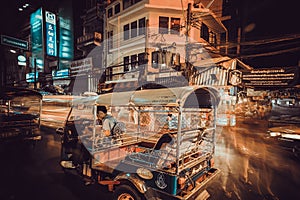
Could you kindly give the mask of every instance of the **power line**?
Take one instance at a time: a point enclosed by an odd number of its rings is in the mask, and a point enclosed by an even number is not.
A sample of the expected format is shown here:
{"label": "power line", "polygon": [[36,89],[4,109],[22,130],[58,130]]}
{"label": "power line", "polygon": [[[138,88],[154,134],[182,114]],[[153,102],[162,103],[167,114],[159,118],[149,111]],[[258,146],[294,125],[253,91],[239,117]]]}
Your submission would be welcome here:
{"label": "power line", "polygon": [[242,58],[251,58],[256,57],[271,56],[281,54],[292,52],[300,50],[300,47],[294,47],[296,48],[292,48],[281,50],[271,52],[256,54],[248,55],[244,55],[238,57]]}

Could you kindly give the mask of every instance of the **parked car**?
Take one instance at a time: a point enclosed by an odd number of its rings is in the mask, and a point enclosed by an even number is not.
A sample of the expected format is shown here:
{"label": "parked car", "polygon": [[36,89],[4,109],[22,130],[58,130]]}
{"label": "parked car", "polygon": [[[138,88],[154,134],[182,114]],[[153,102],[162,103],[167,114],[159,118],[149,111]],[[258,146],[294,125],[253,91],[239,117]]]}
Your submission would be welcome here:
{"label": "parked car", "polygon": [[20,139],[28,138],[36,138],[39,134],[38,130],[40,126],[40,120],[42,100],[42,95],[38,92],[33,90],[20,88],[6,87],[4,88],[0,88],[0,130],[1,128],[0,136],[0,140],[4,140],[14,138],[22,138]]}
{"label": "parked car", "polygon": [[297,125],[291,125],[275,126],[268,129],[268,131],[269,135],[277,141],[280,146],[292,152],[296,157],[300,159],[300,126],[299,124]]}

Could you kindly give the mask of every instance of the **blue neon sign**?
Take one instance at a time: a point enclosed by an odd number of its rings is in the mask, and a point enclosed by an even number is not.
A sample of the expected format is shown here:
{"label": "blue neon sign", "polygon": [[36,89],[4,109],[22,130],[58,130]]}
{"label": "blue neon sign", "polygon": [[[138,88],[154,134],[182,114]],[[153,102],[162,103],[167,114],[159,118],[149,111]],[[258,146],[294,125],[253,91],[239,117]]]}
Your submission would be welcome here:
{"label": "blue neon sign", "polygon": [[56,35],[56,16],[55,14],[48,11],[45,11],[46,30],[46,51],[47,55],[52,56],[57,56],[57,47],[56,40],[57,42]]}

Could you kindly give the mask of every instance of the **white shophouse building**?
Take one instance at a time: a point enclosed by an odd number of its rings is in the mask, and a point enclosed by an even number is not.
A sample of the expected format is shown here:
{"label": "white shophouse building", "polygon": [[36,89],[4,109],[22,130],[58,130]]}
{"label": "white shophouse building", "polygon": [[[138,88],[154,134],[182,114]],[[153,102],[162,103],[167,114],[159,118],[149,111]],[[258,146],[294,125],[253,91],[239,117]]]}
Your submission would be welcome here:
{"label": "white shophouse building", "polygon": [[105,82],[102,88],[105,92],[118,88],[123,90],[129,89],[136,89],[152,83],[152,87],[159,85],[168,87],[172,87],[196,84],[201,85],[213,85],[219,88],[225,98],[224,103],[232,102],[232,98],[228,98],[233,86],[228,81],[230,71],[235,70],[238,66],[248,69],[252,69],[239,60],[221,56],[221,53],[227,53],[226,46],[222,48],[220,44],[227,42],[227,28],[221,23],[222,7],[222,0],[210,1],[212,0],[202,1],[194,7],[194,0],[116,0],[110,2],[106,9],[106,17],[104,43],[105,47],[103,65],[106,66]]}
{"label": "white shophouse building", "polygon": [[[154,82],[161,85],[167,84],[171,81],[174,85],[185,82],[191,85],[190,81],[196,80],[195,76],[199,73],[201,66],[192,67],[202,61],[215,65],[215,59],[227,60],[218,56],[220,51],[226,52],[225,48],[220,48],[220,43],[227,39],[227,31],[220,20],[222,7],[222,1],[203,1],[195,7],[193,0],[117,0],[111,2],[106,9],[106,23],[104,42],[105,47],[104,66],[106,66],[106,84],[112,83],[131,82],[138,81],[137,87],[145,83]],[[190,78],[193,74],[194,80]],[[217,14],[212,11],[215,10]]]}

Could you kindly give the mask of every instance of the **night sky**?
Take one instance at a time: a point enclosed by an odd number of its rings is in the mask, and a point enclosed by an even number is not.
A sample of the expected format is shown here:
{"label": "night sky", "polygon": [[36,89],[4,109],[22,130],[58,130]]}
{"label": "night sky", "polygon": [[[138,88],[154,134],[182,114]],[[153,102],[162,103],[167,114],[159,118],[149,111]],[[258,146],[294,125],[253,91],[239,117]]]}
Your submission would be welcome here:
{"label": "night sky", "polygon": [[[58,7],[58,3],[64,0],[6,0],[4,6],[3,4],[0,8],[0,32],[1,34],[5,34],[10,36],[14,36],[16,31],[20,30],[20,26],[29,15],[35,10],[36,10],[42,6],[49,8],[50,8],[50,11],[55,9]],[[29,8],[23,9],[25,10],[21,12],[17,9],[26,3],[28,3],[31,5]]]}
{"label": "night sky", "polygon": [[[298,14],[299,12],[298,1],[292,0],[281,1],[277,0],[233,0],[240,8],[239,12],[240,20],[236,19],[232,19],[233,23],[239,24],[243,27],[242,32],[242,45],[244,40],[247,45],[242,46],[241,58],[240,59],[247,64],[255,68],[264,68],[288,66],[296,66],[300,57],[300,28],[298,20],[299,18]],[[230,40],[234,45],[237,41]]]}

